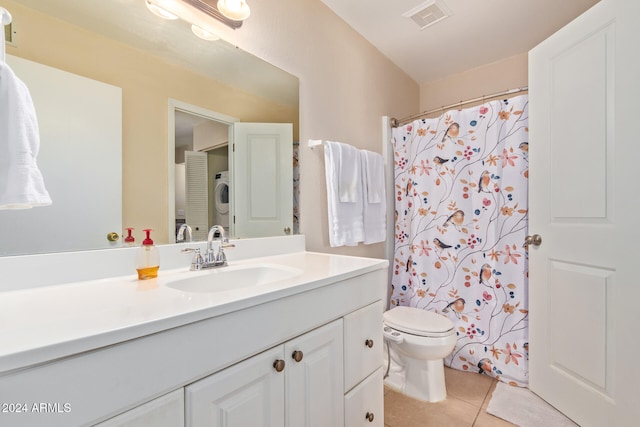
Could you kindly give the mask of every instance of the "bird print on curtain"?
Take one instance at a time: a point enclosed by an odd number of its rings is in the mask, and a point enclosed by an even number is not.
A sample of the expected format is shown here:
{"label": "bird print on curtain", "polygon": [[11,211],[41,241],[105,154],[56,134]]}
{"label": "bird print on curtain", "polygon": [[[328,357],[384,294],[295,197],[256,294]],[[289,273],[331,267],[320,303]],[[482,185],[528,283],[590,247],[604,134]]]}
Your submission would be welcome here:
{"label": "bird print on curtain", "polygon": [[458,341],[454,351],[444,360],[447,366],[465,371],[488,375],[515,385],[524,386],[528,385],[528,279],[527,248],[523,246],[527,231],[528,147],[528,97],[524,95],[505,100],[488,102],[480,106],[449,112],[436,119],[421,119],[393,130],[395,186],[395,247],[392,285],[391,306],[410,306],[432,311],[448,317],[454,323]]}

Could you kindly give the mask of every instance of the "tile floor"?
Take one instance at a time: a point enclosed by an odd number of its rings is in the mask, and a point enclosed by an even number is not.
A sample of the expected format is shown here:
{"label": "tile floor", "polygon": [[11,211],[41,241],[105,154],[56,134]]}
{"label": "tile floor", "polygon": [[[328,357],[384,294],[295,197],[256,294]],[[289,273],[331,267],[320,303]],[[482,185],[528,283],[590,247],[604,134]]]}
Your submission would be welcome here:
{"label": "tile floor", "polygon": [[447,398],[444,402],[432,403],[420,402],[397,393],[385,387],[384,403],[385,419],[385,427],[507,427],[515,425],[486,413],[486,408],[497,383],[495,379],[475,373],[471,373],[445,368],[445,378],[447,389]]}

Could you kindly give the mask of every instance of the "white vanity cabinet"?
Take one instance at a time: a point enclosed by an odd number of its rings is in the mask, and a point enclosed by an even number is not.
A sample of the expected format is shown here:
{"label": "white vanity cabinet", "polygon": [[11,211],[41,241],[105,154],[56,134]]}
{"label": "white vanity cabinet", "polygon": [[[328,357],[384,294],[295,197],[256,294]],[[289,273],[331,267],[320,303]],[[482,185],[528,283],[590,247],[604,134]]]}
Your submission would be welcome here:
{"label": "white vanity cabinet", "polygon": [[328,324],[194,383],[185,388],[186,422],[187,427],[280,427],[343,426],[343,400],[342,395],[343,373],[343,355],[342,318]]}
{"label": "white vanity cabinet", "polygon": [[[184,320],[180,325],[145,333],[146,325],[138,326],[135,334],[117,342],[96,340],[96,347],[16,369],[0,371],[0,402],[50,403],[70,410],[56,413],[0,414],[0,424],[15,427],[73,427],[77,426],[128,427],[238,426],[243,427],[350,427],[378,425],[383,419],[382,382],[378,373],[382,363],[382,300],[386,298],[387,263],[350,257],[304,254],[296,256],[297,268],[329,270],[330,274],[310,274],[314,279],[277,291],[218,305],[214,296],[202,295],[201,300],[213,306],[204,314],[198,311],[183,314]],[[145,304],[153,297],[165,299],[183,295],[172,290],[160,289],[135,294]],[[186,295],[184,299],[169,300],[178,305],[200,296]],[[274,367],[275,361],[283,361],[284,367],[279,373]],[[359,262],[368,268],[360,272],[353,264]]]}

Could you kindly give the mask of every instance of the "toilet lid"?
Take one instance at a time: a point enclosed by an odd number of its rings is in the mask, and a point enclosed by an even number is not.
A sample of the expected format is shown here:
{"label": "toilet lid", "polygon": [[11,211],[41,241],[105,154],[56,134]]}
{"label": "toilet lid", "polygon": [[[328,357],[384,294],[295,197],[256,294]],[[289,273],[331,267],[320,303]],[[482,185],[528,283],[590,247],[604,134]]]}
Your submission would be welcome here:
{"label": "toilet lid", "polygon": [[384,322],[391,328],[414,335],[429,337],[438,337],[452,335],[454,327],[452,322],[446,317],[433,312],[411,307],[399,306],[387,311],[383,314]]}

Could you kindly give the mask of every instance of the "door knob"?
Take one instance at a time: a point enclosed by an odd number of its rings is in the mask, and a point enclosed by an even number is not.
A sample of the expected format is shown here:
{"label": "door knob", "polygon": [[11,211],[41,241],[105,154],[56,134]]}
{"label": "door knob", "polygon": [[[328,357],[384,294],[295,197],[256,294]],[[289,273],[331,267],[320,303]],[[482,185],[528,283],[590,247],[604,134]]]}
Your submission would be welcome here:
{"label": "door knob", "polygon": [[372,348],[374,344],[373,340],[371,339],[367,339],[365,342],[365,346],[369,348]]}
{"label": "door knob", "polygon": [[534,234],[526,237],[524,246],[527,247],[530,245],[536,246],[536,247],[541,245],[542,241],[542,237],[538,234]]}
{"label": "door knob", "polygon": [[284,231],[286,235],[289,235],[291,232],[291,228],[287,226],[287,227],[284,228]]}
{"label": "door knob", "polygon": [[109,232],[107,235],[107,240],[110,242],[114,242],[118,240],[119,238],[119,234],[116,232]]}
{"label": "door knob", "polygon": [[282,372],[284,370],[285,366],[285,361],[281,359],[279,359],[275,361],[273,365],[274,369],[278,372]]}
{"label": "door knob", "polygon": [[303,358],[303,352],[298,350],[297,350],[292,353],[292,357],[296,362],[300,362]]}
{"label": "door knob", "polygon": [[365,419],[370,422],[373,422],[374,418],[374,414],[370,412],[367,412],[365,416]]}

